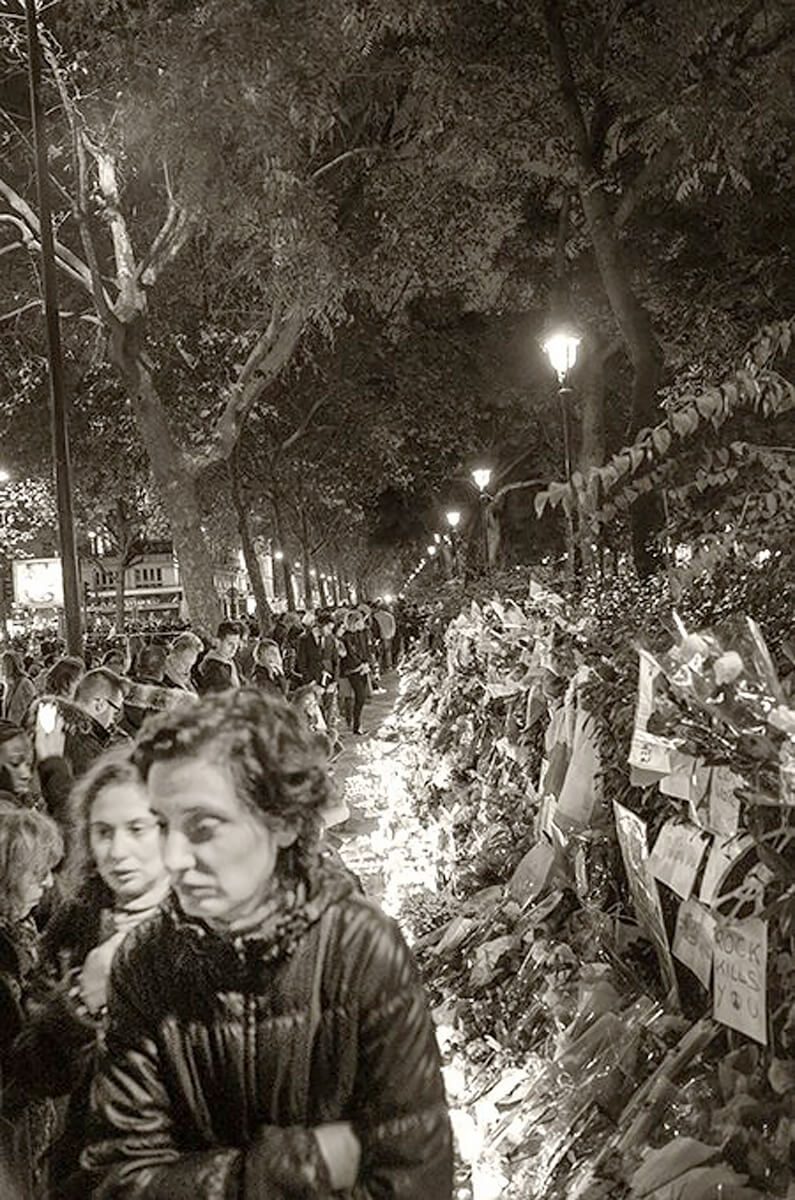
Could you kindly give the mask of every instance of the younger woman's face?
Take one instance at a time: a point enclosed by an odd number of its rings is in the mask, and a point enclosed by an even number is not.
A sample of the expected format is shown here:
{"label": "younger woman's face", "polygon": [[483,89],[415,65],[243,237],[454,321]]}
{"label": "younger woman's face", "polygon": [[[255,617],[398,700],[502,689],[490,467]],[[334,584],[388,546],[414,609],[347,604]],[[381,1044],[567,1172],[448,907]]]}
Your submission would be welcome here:
{"label": "younger woman's face", "polygon": [[32,747],[27,736],[22,733],[0,744],[0,768],[5,768],[4,773],[7,777],[13,794],[18,797],[25,797],[30,790],[33,774],[33,762]]}
{"label": "younger woman's face", "polygon": [[137,899],[165,880],[167,875],[163,861],[161,829],[157,818],[150,809],[146,790],[143,784],[131,781],[108,785],[94,798],[89,816],[89,839],[91,852],[99,874],[118,900],[128,902]]}
{"label": "younger woman's face", "polygon": [[238,794],[232,773],[222,764],[196,758],[154,763],[149,772],[148,787],[151,806],[162,822],[165,837],[164,856],[173,886],[184,912],[223,928],[232,927],[255,915],[271,889],[279,850],[295,841],[295,832],[275,821],[271,827]]}

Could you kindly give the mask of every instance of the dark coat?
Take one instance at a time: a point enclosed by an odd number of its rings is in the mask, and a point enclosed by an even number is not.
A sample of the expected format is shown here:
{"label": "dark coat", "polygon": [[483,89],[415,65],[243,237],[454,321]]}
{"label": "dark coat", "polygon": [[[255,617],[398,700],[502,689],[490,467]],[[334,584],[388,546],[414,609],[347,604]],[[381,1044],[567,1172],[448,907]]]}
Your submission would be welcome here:
{"label": "dark coat", "polygon": [[45,1148],[49,1120],[47,1106],[25,1102],[17,1085],[19,1081],[13,1064],[12,1045],[26,1022],[26,991],[34,960],[15,931],[0,925],[0,1104],[3,1108],[0,1123],[0,1194],[19,1200],[30,1200],[40,1189],[38,1163]]}
{"label": "dark coat", "polygon": [[[95,1200],[145,1197],[149,1200],[237,1200],[242,1196],[272,1200],[331,1200],[331,1189],[310,1127],[333,1120],[351,1121],[363,1148],[357,1189],[343,1195],[362,1200],[450,1200],[452,1193],[451,1136],[433,1027],[416,965],[394,922],[340,881],[322,916],[305,928],[293,950],[272,961],[259,941],[232,942],[183,917],[174,903],[128,936],[114,961],[106,1048],[95,1081],[95,1132],[83,1161],[93,1174]],[[322,975],[315,981],[314,966],[324,939]]]}
{"label": "dark coat", "polygon": [[356,631],[346,630],[342,638],[346,652],[343,662],[343,670],[346,675],[353,674],[363,663],[368,663],[370,658],[369,649],[369,639],[364,630]]}
{"label": "dark coat", "polygon": [[199,690],[201,695],[225,691],[233,687],[239,686],[239,680],[235,666],[212,649],[202,659],[198,666],[198,672]]}
{"label": "dark coat", "polygon": [[339,679],[340,662],[336,639],[333,635],[328,635],[316,640],[312,631],[307,631],[298,639],[294,673],[299,677],[302,684],[317,683],[324,686]]}
{"label": "dark coat", "polygon": [[287,682],[284,674],[271,675],[267,668],[259,664],[254,667],[252,679],[252,684],[265,694],[285,698],[287,690]]}

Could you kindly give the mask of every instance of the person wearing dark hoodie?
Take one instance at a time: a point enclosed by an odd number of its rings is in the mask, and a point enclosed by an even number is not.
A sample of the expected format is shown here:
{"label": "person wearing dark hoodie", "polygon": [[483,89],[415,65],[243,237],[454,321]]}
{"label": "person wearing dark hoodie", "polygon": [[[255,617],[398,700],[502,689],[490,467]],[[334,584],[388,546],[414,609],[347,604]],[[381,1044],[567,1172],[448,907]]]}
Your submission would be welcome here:
{"label": "person wearing dark hoodie", "polygon": [[241,643],[241,630],[237,621],[225,620],[219,624],[217,632],[217,645],[205,654],[198,667],[199,690],[202,695],[240,687],[240,680],[235,659]]}

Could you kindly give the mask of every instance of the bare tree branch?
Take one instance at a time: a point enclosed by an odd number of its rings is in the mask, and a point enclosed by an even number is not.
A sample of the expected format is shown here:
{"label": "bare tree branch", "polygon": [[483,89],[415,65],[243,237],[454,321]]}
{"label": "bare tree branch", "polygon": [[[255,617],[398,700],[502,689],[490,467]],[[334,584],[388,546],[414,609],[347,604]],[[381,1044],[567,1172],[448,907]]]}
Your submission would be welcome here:
{"label": "bare tree branch", "polygon": [[320,178],[337,166],[343,162],[353,157],[365,154],[375,153],[376,148],[372,146],[366,146],[347,150],[338,155],[333,159],[322,165],[310,174],[310,180],[314,181]]}
{"label": "bare tree branch", "polygon": [[[0,323],[11,320],[19,316],[32,309],[40,307],[44,304],[42,299],[35,299],[26,303],[15,309],[0,315]],[[82,312],[64,311],[59,311],[60,318],[65,319],[74,317],[96,325],[101,325],[100,319],[95,314]]]}
{"label": "bare tree branch", "polygon": [[268,327],[256,341],[229,395],[223,411],[216,424],[213,436],[215,450],[208,461],[219,461],[228,458],[237,441],[242,421],[260,396],[280,373],[294,352],[303,327],[303,317],[300,311],[291,312],[281,321],[279,308],[275,305]]}
{"label": "bare tree branch", "polygon": [[328,396],[324,395],[315,401],[305,415],[297,427],[293,431],[281,444],[280,450],[282,454],[293,447],[307,431],[316,412],[328,401]]}

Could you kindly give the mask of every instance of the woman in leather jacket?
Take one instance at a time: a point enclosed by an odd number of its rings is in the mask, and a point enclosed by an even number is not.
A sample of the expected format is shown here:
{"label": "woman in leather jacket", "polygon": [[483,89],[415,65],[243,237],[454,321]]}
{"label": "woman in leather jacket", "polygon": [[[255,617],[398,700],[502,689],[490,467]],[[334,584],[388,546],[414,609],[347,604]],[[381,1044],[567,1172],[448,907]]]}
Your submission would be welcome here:
{"label": "woman in leather jacket", "polygon": [[320,748],[285,702],[245,688],[154,719],[142,735],[136,757],[164,833],[164,855],[174,893],[159,915],[127,937],[112,967],[107,1038],[94,1086],[95,1127],[82,1162],[91,1174],[95,1198],[317,1200],[340,1196],[369,1200],[448,1200],[452,1194],[451,1136],[432,1022],[415,963],[395,924],[355,890],[350,877],[323,863],[318,851],[319,812],[329,801],[329,780]]}

